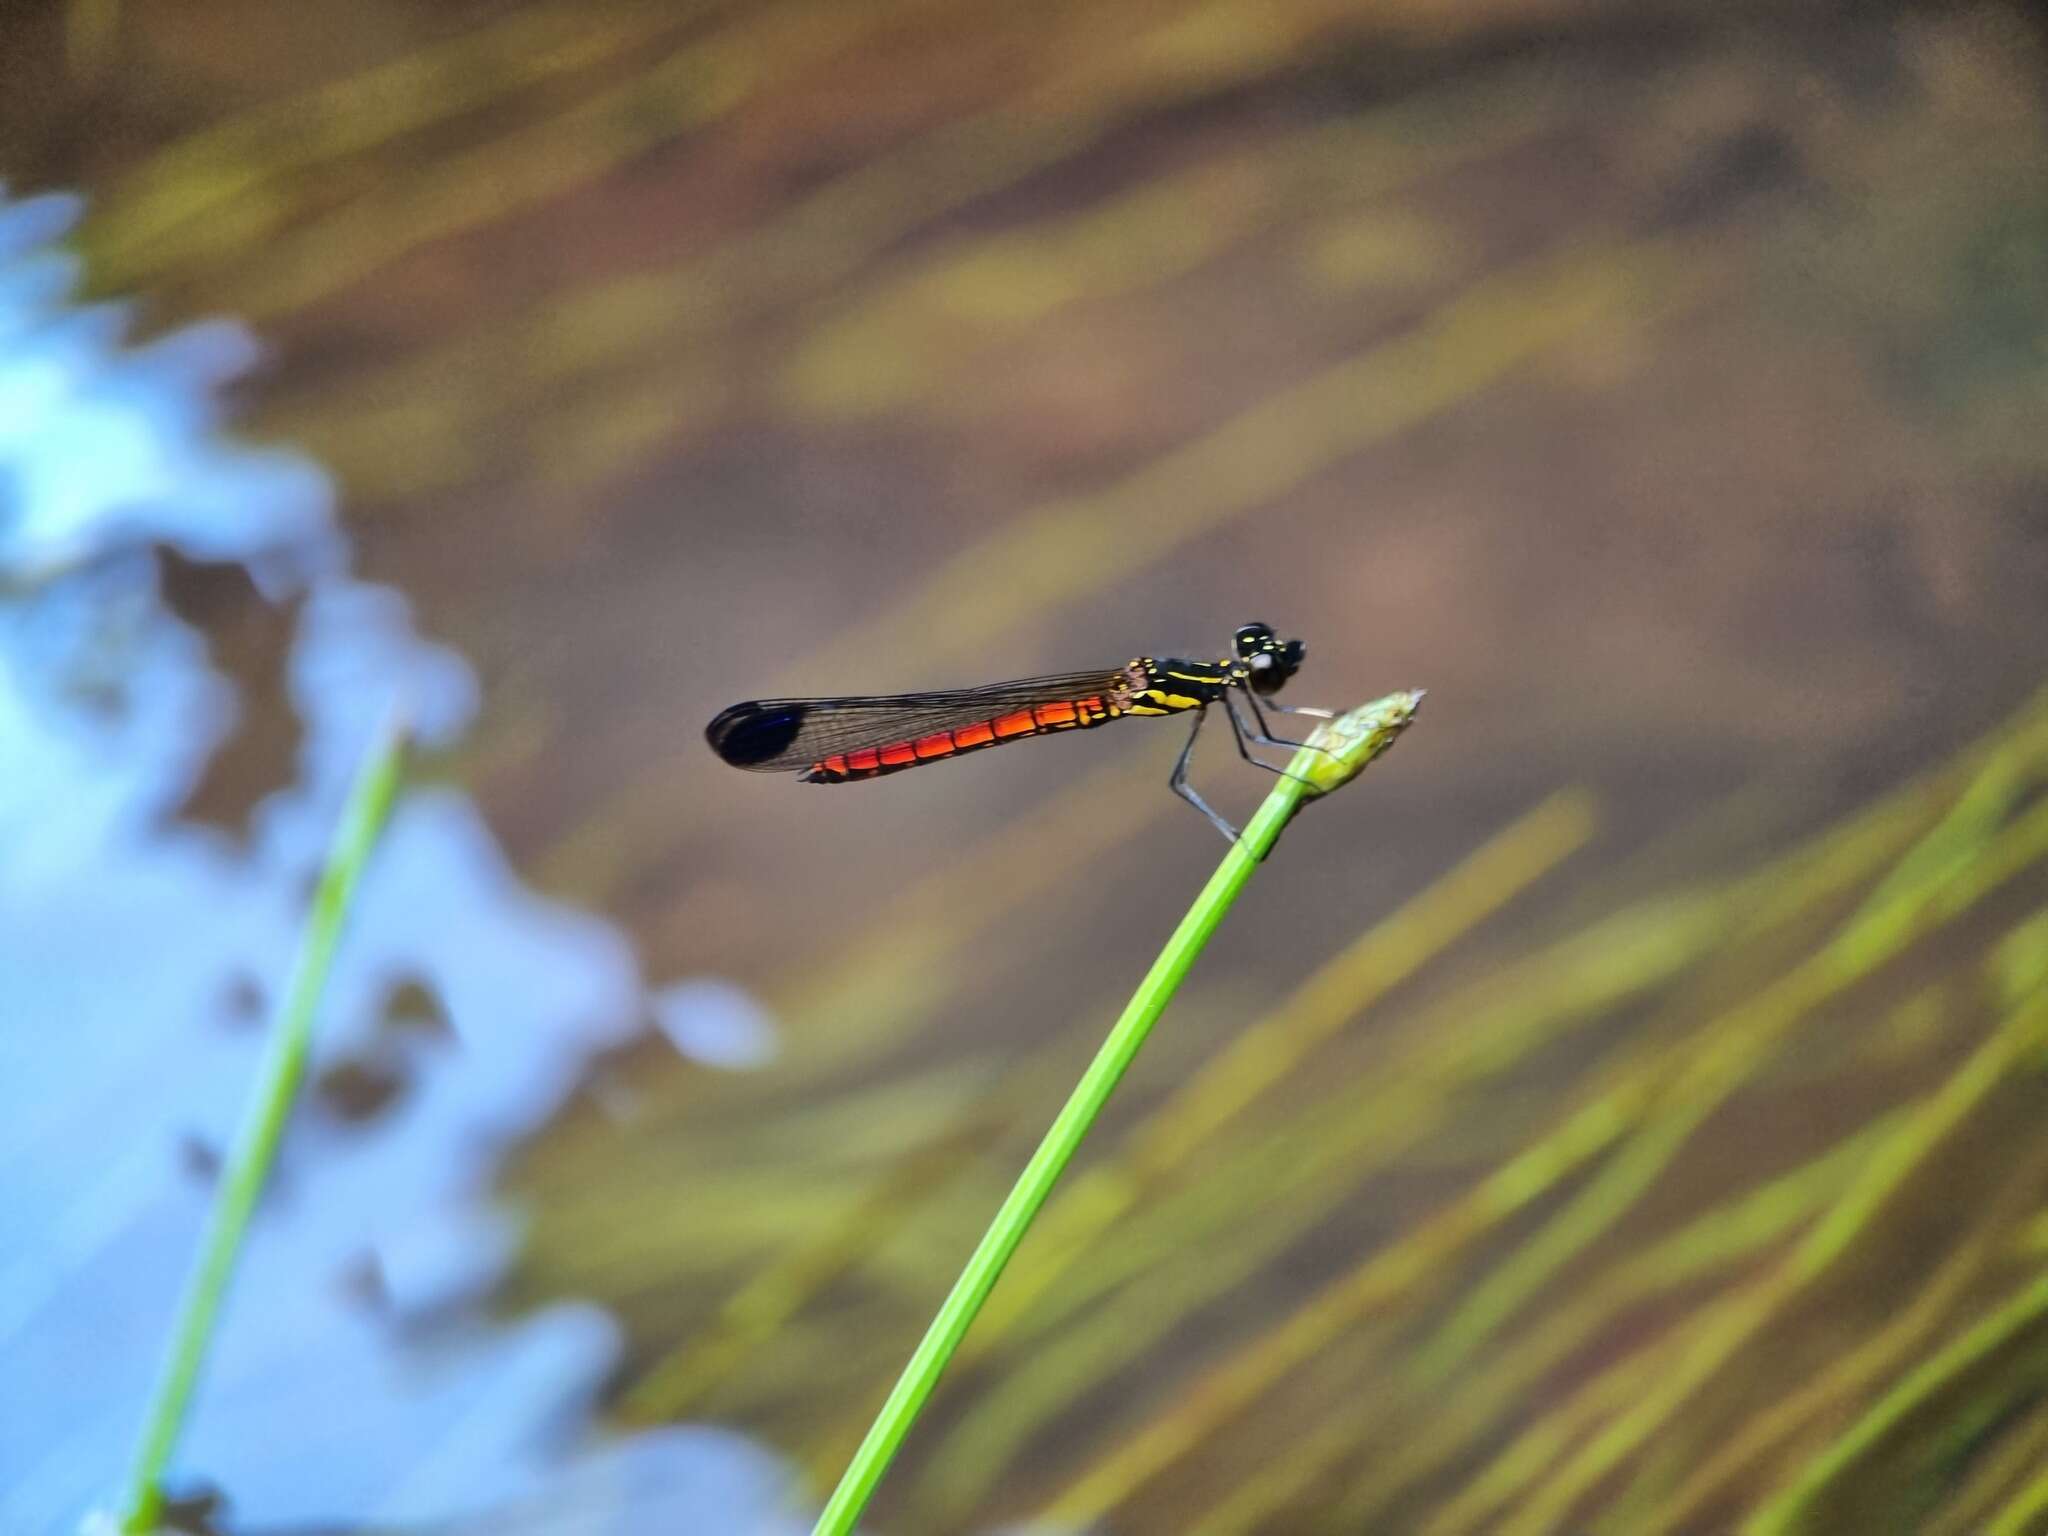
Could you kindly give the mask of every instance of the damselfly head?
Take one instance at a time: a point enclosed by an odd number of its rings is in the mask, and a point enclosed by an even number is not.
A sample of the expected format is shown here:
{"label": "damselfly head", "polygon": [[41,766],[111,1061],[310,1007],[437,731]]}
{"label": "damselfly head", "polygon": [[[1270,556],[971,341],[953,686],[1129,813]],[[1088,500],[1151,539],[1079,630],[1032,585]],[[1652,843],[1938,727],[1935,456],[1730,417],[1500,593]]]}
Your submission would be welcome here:
{"label": "damselfly head", "polygon": [[1247,670],[1249,686],[1259,694],[1271,694],[1284,685],[1297,671],[1305,657],[1305,647],[1299,639],[1281,641],[1270,626],[1253,622],[1236,629],[1233,639],[1236,654]]}

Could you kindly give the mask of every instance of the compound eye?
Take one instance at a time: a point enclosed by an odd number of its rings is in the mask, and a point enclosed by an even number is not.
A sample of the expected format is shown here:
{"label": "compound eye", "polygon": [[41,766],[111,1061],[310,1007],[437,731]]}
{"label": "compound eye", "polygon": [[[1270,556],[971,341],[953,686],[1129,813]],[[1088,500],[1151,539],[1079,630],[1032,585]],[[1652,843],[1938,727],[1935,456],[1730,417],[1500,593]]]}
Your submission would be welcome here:
{"label": "compound eye", "polygon": [[1254,653],[1270,648],[1274,640],[1274,632],[1269,625],[1254,623],[1242,626],[1236,630],[1234,637],[1235,648],[1241,657],[1251,657]]}

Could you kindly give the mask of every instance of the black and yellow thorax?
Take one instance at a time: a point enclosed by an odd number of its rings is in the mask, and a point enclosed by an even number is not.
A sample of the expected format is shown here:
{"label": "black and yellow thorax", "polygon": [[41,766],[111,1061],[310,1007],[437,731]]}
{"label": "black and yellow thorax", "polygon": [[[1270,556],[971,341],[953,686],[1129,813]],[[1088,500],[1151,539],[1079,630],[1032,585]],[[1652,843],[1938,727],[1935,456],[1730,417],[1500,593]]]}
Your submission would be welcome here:
{"label": "black and yellow thorax", "polygon": [[1122,673],[1126,685],[1118,701],[1126,713],[1142,716],[1160,716],[1202,709],[1222,698],[1230,688],[1245,686],[1247,670],[1243,662],[1222,661],[1212,662],[1141,657],[1128,664]]}

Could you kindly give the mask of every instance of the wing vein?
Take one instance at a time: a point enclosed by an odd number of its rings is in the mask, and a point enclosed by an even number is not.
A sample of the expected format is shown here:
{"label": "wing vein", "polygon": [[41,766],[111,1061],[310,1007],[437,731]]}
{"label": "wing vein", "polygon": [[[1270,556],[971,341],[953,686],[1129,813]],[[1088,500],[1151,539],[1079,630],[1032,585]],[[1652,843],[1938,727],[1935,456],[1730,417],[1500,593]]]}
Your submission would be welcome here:
{"label": "wing vein", "polygon": [[1013,680],[974,688],[902,694],[753,700],[730,707],[710,722],[705,734],[714,751],[728,764],[755,771],[784,771],[803,768],[835,754],[878,748],[968,726],[1021,708],[1108,695],[1126,686],[1124,672],[1095,670]]}

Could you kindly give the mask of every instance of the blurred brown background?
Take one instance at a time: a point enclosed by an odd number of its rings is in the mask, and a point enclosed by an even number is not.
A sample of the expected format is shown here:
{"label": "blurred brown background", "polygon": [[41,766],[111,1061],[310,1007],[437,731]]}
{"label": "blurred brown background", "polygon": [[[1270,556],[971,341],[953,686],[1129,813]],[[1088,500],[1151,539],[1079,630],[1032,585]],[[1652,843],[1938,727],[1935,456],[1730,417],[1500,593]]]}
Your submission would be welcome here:
{"label": "blurred brown background", "polygon": [[[305,447],[337,475],[360,564],[479,669],[484,710],[466,746],[432,770],[469,788],[532,886],[622,924],[653,983],[712,973],[761,995],[784,1030],[778,1062],[748,1077],[695,1068],[653,1034],[621,1052],[505,1176],[535,1221],[502,1307],[591,1296],[627,1328],[611,1423],[701,1418],[753,1427],[828,1484],[984,1217],[1220,845],[1164,788],[1178,728],[1123,726],[831,792],[722,769],[699,736],[719,706],[758,694],[935,688],[1220,646],[1248,618],[1308,641],[1293,701],[1342,707],[1414,683],[1431,698],[1400,750],[1293,830],[1218,939],[1089,1153],[1106,1220],[1037,1233],[877,1506],[879,1529],[950,1530],[1038,1513],[1122,1531],[1720,1531],[1779,1509],[1780,1530],[2048,1530],[2024,1497],[2048,1440],[2041,1324],[1999,1342],[2014,1380],[1969,1377],[1903,1453],[1867,1417],[2038,1268],[2043,1089],[2004,1056],[1955,1145],[1914,1119],[2003,1027],[1977,979],[2044,890],[2035,856],[2010,853],[2043,762],[2034,693],[2048,662],[2048,47],[2022,5],[1464,3],[192,5],[85,0],[5,9],[0,134],[10,180],[89,192],[79,243],[96,290],[142,297],[152,325],[230,312],[267,338],[248,430]],[[1186,1086],[1308,977],[1335,988],[1254,1101],[1206,1120]],[[284,771],[294,726],[282,706],[246,721],[192,811],[223,822]],[[269,630],[232,584],[190,599],[260,695]],[[1855,1203],[1869,1147],[1924,1153],[1881,1216]],[[1235,815],[1263,790],[1216,738],[1197,773]],[[1951,839],[1996,730],[2002,813]],[[1534,1147],[1531,1203],[1489,1211],[1488,1178]],[[1379,1144],[1340,1140],[1425,1093],[1435,1118]],[[1832,1213],[1871,1243],[1831,1269],[1803,1246]],[[1716,1252],[1657,1281],[1628,1268],[1685,1233]],[[1980,902],[1913,884],[2006,860]],[[1911,893],[1880,943],[1853,922]],[[1840,821],[1890,793],[1888,832]],[[1581,1144],[1588,1105],[1622,1118]]]}

